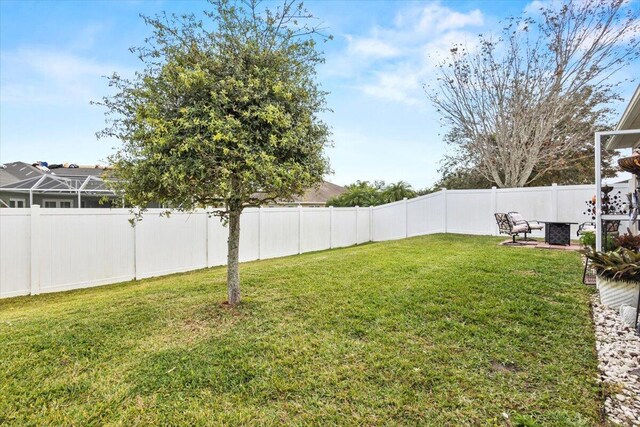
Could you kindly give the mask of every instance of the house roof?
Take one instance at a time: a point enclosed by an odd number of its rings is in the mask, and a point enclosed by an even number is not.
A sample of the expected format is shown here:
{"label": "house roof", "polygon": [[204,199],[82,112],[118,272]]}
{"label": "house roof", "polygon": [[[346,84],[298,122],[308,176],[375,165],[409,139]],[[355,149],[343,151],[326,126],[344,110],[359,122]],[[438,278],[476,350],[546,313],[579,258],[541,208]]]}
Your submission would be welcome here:
{"label": "house roof", "polygon": [[[636,129],[640,130],[640,83],[625,110],[615,130],[629,130]],[[640,133],[636,134],[618,135],[613,136],[607,143],[606,146],[609,149],[632,148],[640,146]]]}
{"label": "house roof", "polygon": [[309,189],[301,196],[297,196],[293,198],[293,203],[310,204],[325,204],[328,200],[341,194],[346,190],[344,187],[325,181],[318,187]]}
{"label": "house roof", "polygon": [[33,166],[24,162],[17,161],[19,162],[14,162],[3,164],[0,170],[0,185],[8,184],[30,178],[42,176],[44,172]]}
{"label": "house roof", "polygon": [[[331,198],[342,194],[346,189],[338,185],[325,181],[323,181],[318,187],[307,189],[303,195],[294,197],[287,199],[278,199],[275,204],[292,204],[315,205],[324,205]],[[251,196],[262,200],[265,196],[264,193],[255,193]]]}

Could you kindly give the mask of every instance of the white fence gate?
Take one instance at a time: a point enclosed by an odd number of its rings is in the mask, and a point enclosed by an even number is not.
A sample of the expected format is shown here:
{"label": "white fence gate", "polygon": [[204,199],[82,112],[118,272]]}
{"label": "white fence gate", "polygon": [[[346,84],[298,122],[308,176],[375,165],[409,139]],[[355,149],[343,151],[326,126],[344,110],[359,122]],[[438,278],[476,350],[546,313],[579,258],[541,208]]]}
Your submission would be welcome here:
{"label": "white fence gate", "polygon": [[[227,230],[216,217],[210,217],[203,211],[191,213],[174,213],[169,217],[160,217],[161,210],[149,210],[135,228],[129,224],[130,212],[126,209],[43,209],[36,206],[25,209],[0,209],[0,298],[89,287],[227,264]],[[525,218],[554,221],[581,222],[589,220],[583,213],[587,207],[585,202],[594,195],[594,185],[570,186],[552,186],[548,187],[478,190],[444,190],[424,196],[370,208],[251,208],[244,211],[241,218],[240,261],[247,261],[279,257],[332,248],[344,247],[371,241],[382,241],[436,233],[453,233],[497,235],[494,212],[520,211]],[[625,185],[618,185],[616,190],[627,192]]]}

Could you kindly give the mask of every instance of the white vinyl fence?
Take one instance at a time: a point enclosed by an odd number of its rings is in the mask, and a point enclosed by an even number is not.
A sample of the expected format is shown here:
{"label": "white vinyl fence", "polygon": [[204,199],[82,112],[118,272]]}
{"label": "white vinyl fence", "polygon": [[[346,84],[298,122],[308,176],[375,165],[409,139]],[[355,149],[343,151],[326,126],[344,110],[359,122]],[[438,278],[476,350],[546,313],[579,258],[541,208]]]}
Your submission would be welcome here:
{"label": "white vinyl fence", "polygon": [[[128,209],[43,209],[35,206],[27,209],[0,209],[0,298],[89,287],[226,264],[228,230],[217,217],[209,217],[206,212],[174,213],[167,217],[158,215],[162,210],[151,210],[145,213],[143,220],[133,228],[128,221],[131,215]],[[436,233],[453,233],[497,235],[494,212],[519,211],[527,219],[575,222],[580,223],[591,219],[583,214],[587,207],[585,202],[594,195],[594,185],[572,186],[553,186],[549,187],[479,190],[444,190],[424,196],[371,208],[251,208],[244,211],[241,218],[240,261],[247,261],[279,257],[320,250],[349,246],[371,241],[382,241]],[[625,193],[627,187],[623,185],[615,189]]]}

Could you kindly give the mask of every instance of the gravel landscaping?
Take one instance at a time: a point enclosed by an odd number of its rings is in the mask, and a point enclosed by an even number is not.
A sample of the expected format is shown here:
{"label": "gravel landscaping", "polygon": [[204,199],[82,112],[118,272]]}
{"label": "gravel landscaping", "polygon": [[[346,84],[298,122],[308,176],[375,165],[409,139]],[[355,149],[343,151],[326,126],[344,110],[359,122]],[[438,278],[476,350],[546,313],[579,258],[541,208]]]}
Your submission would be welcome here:
{"label": "gravel landscaping", "polygon": [[601,304],[596,293],[593,298],[592,304],[596,335],[596,345],[599,361],[600,377],[606,392],[605,407],[607,418],[614,424],[626,426],[640,426],[640,337],[629,327],[623,324],[618,312]]}

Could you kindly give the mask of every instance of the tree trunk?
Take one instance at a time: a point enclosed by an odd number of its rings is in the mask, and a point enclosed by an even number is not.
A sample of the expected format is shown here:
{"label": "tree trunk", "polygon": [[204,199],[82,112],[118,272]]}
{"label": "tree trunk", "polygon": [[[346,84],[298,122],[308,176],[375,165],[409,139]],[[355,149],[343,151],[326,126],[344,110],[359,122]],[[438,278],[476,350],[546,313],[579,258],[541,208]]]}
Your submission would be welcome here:
{"label": "tree trunk", "polygon": [[240,229],[240,219],[241,209],[232,209],[229,213],[229,226],[228,249],[227,275],[228,301],[230,305],[235,305],[239,303],[241,298],[240,288],[239,265],[239,251]]}

